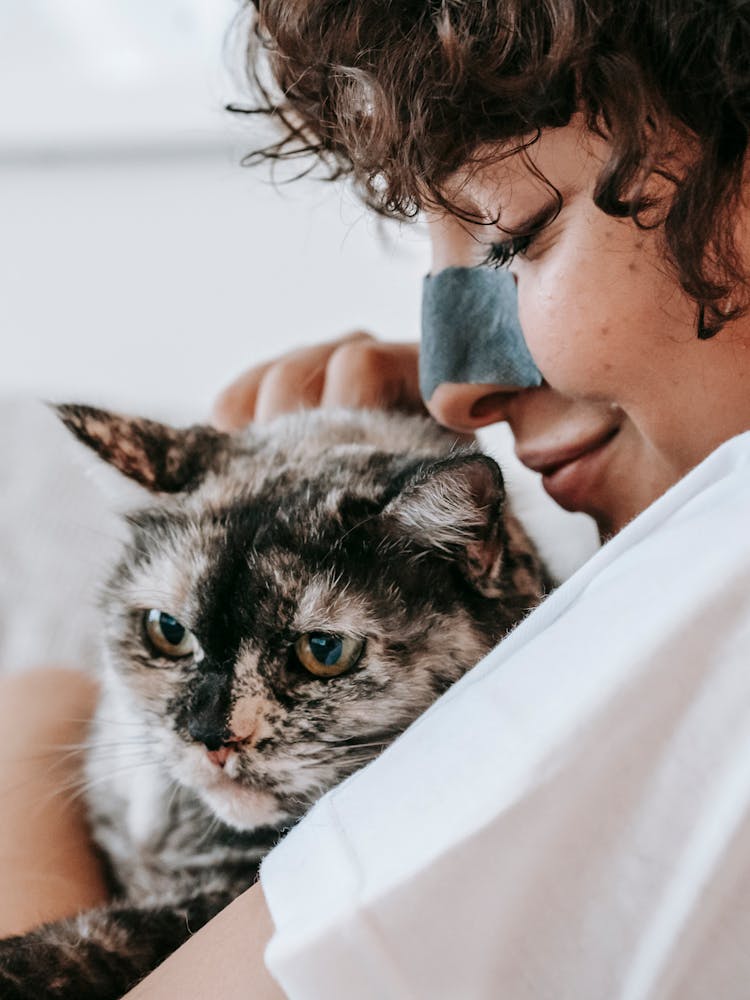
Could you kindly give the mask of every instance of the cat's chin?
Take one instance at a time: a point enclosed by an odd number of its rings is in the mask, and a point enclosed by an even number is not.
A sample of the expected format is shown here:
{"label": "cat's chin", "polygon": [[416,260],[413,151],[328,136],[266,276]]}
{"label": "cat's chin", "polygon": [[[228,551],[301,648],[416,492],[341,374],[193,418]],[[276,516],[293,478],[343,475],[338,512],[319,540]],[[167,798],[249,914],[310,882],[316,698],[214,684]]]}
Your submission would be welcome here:
{"label": "cat's chin", "polygon": [[215,787],[208,789],[195,789],[202,800],[222,822],[238,830],[247,831],[262,826],[276,826],[288,818],[279,808],[273,796],[267,793],[244,788],[233,783],[233,787]]}
{"label": "cat's chin", "polygon": [[276,799],[272,794],[244,786],[235,779],[235,768],[230,765],[225,771],[210,763],[204,754],[196,749],[186,754],[174,772],[174,777],[193,791],[219,820],[237,830],[246,831],[262,826],[275,826],[289,820],[287,814],[280,810]]}

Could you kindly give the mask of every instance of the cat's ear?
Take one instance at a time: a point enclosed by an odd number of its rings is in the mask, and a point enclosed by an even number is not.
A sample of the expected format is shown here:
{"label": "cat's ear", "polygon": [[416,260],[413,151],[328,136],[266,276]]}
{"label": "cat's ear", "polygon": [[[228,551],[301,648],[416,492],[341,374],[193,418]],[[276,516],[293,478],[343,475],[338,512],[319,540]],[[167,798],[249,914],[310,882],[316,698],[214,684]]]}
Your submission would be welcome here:
{"label": "cat's ear", "polygon": [[229,436],[202,425],[181,429],[143,418],[134,418],[79,404],[53,405],[53,409],[74,436],[125,477],[134,481],[151,493],[172,494],[194,489],[211,469],[215,467]]}
{"label": "cat's ear", "polygon": [[419,467],[382,511],[391,529],[427,548],[434,549],[456,560],[475,589],[488,596],[493,596],[498,592],[505,542],[503,515],[505,492],[501,471],[494,460],[482,454],[465,454],[439,460]]}

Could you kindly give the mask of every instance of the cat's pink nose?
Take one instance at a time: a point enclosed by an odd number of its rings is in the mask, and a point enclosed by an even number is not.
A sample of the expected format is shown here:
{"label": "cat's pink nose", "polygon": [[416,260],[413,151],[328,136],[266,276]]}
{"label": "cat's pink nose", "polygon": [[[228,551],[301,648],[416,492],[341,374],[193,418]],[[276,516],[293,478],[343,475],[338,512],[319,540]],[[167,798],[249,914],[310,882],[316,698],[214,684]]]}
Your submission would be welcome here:
{"label": "cat's pink nose", "polygon": [[256,725],[247,735],[239,736],[232,734],[223,741],[221,745],[216,749],[206,747],[207,755],[212,762],[220,767],[224,767],[232,752],[238,750],[243,746],[252,745],[256,735],[257,729]]}
{"label": "cat's pink nose", "polygon": [[232,746],[223,745],[218,750],[207,750],[207,757],[216,765],[223,768],[233,749]]}

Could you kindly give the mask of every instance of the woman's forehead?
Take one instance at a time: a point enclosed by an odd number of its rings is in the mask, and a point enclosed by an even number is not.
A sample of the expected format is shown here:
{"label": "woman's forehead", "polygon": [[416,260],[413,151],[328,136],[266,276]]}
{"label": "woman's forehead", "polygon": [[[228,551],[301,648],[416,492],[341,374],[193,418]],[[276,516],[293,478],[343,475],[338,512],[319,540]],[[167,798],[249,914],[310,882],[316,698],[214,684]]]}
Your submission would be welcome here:
{"label": "woman's forehead", "polygon": [[593,189],[598,172],[605,158],[594,137],[584,133],[578,121],[563,127],[546,130],[533,142],[520,146],[518,141],[480,147],[471,161],[452,174],[443,185],[442,192],[447,202],[459,212],[488,222],[502,219],[523,210],[558,191],[565,197],[584,189]]}

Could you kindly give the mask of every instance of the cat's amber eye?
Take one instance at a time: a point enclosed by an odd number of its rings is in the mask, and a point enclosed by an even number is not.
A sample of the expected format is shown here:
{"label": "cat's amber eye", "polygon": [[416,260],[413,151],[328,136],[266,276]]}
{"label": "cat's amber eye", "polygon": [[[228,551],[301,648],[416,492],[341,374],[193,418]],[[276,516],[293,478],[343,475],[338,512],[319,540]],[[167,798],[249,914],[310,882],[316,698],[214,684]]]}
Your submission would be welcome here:
{"label": "cat's amber eye", "polygon": [[364,640],[322,632],[309,632],[300,636],[295,643],[294,650],[298,660],[305,669],[318,677],[333,677],[342,674],[354,666],[360,657],[364,646]]}
{"label": "cat's amber eye", "polygon": [[171,658],[180,658],[196,653],[200,648],[194,635],[176,619],[168,614],[157,609],[152,609],[144,613],[144,627],[148,638],[157,651]]}

